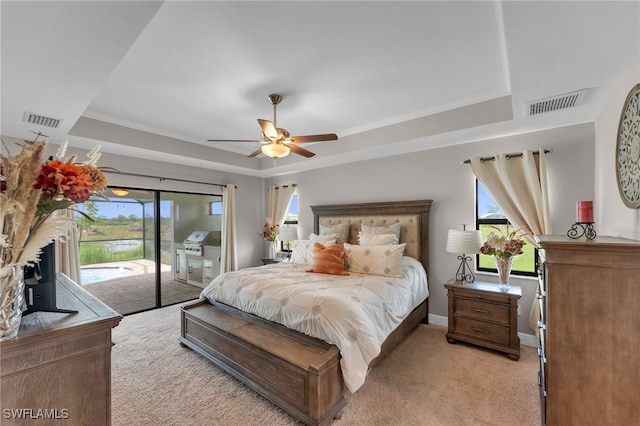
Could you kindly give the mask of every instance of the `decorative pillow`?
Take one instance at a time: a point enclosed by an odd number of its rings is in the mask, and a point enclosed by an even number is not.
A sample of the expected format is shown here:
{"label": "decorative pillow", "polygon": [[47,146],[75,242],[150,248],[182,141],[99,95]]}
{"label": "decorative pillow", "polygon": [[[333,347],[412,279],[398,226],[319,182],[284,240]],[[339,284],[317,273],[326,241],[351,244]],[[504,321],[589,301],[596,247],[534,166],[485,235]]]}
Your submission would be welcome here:
{"label": "decorative pillow", "polygon": [[397,245],[368,245],[370,246],[344,244],[347,256],[346,263],[347,271],[373,275],[379,275],[391,277],[402,277],[402,267],[401,269],[402,258],[406,244],[405,243]]}
{"label": "decorative pillow", "polygon": [[320,242],[323,243],[327,242],[332,241],[335,243],[338,237],[338,235],[336,234],[332,234],[318,235],[312,232],[309,236],[309,240],[316,242]]}
{"label": "decorative pillow", "polygon": [[398,242],[395,234],[374,234],[360,231],[358,235],[358,241],[360,245],[388,245],[397,244]]}
{"label": "decorative pillow", "polygon": [[371,225],[364,223],[361,224],[361,231],[363,232],[375,234],[393,234],[396,236],[396,240],[395,244],[398,244],[400,240],[400,234],[401,224],[398,222],[393,224],[385,225]]}
{"label": "decorative pillow", "polygon": [[337,224],[328,226],[324,225],[320,225],[320,235],[337,234],[337,244],[343,244],[349,241],[349,231],[350,223],[341,223]]}
{"label": "decorative pillow", "polygon": [[[291,263],[306,264],[312,265],[313,261],[313,245],[315,241],[311,240],[294,240],[291,258]],[[335,245],[335,239],[320,243],[326,247]]]}
{"label": "decorative pillow", "polygon": [[316,242],[313,246],[313,267],[305,272],[311,272],[345,276],[350,274],[344,270],[344,266],[345,250],[343,246],[335,244],[328,247]]}

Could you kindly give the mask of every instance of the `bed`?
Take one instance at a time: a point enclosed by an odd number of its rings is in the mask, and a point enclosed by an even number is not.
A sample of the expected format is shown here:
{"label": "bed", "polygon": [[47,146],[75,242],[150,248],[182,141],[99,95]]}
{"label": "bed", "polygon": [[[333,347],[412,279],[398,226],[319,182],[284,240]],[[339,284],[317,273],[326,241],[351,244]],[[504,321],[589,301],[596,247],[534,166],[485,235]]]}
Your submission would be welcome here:
{"label": "bed", "polygon": [[[310,286],[331,293],[338,293],[348,286],[362,286],[357,280],[365,280],[366,296],[373,300],[379,296],[369,294],[375,288],[393,287],[404,279],[374,277],[369,274],[352,273],[347,277],[305,272],[308,266],[275,264],[242,270],[217,278],[203,292],[201,299],[182,307],[180,343],[198,352],[304,423],[311,425],[323,425],[340,416],[345,405],[344,392],[357,390],[362,384],[367,372],[421,322],[426,322],[428,313],[428,291],[408,290],[416,296],[400,298],[402,303],[384,301],[390,305],[403,304],[405,311],[397,315],[385,315],[393,318],[388,331],[373,330],[370,334],[357,324],[358,333],[349,335],[359,346],[351,351],[350,341],[323,335],[332,326],[303,324],[302,329],[287,321],[292,314],[280,309],[270,309],[257,304],[257,299],[269,299],[271,294],[284,300],[279,293],[289,288]],[[422,266],[428,272],[428,222],[431,200],[312,206],[315,234],[329,233],[337,229],[345,231],[342,243],[357,245],[359,230],[387,226],[399,227],[399,244],[405,244],[402,274]],[[313,311],[316,301],[289,303],[305,312]],[[255,284],[255,278],[269,278],[268,284]],[[370,345],[366,344],[360,356],[360,346],[369,340],[376,341]],[[384,303],[386,312],[395,309]],[[342,307],[333,308],[341,313]],[[312,291],[316,298],[318,291]]]}

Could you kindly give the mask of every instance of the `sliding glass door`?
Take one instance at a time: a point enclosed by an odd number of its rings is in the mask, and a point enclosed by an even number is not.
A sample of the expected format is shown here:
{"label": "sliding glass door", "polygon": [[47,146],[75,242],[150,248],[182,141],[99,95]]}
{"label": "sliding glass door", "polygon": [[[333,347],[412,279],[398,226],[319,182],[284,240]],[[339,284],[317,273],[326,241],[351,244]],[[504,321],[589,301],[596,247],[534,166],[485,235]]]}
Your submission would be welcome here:
{"label": "sliding glass door", "polygon": [[[76,216],[81,236],[80,243],[81,285],[105,303],[123,315],[181,302],[197,298],[202,290],[219,272],[220,251],[221,195],[191,194],[119,188],[108,195],[110,200],[95,199],[86,203],[85,212],[95,219],[91,221],[81,215]],[[193,241],[188,238],[195,233],[199,238]]]}

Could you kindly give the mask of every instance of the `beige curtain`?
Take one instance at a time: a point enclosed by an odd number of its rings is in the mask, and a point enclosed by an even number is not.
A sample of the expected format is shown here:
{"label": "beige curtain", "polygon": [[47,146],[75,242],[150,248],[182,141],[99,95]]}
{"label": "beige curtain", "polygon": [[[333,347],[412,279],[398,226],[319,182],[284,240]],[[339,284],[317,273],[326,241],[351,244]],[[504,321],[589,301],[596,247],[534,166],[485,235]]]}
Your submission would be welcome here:
{"label": "beige curtain", "polygon": [[[544,150],[540,149],[537,156],[530,150],[523,152],[522,157],[505,154],[496,155],[495,160],[483,161],[481,157],[471,158],[471,166],[476,177],[504,213],[510,223],[528,234],[524,238],[533,245],[537,246],[534,235],[551,234],[551,225],[547,183],[546,164]],[[539,307],[535,298],[529,320],[529,327],[537,333],[537,321],[539,317]]]}
{"label": "beige curtain", "polygon": [[296,185],[285,185],[278,187],[269,187],[268,192],[268,198],[269,204],[268,217],[278,225],[282,226],[292,196],[296,191]]}
{"label": "beige curtain", "polygon": [[228,184],[223,188],[222,219],[221,242],[222,247],[221,260],[221,273],[238,270],[237,257],[237,238],[236,215],[235,185]]}
{"label": "beige curtain", "polygon": [[[80,277],[79,243],[79,232],[77,227],[72,227],[67,238],[63,241],[56,241],[55,246],[55,271],[63,273],[75,282],[81,284]],[[65,215],[75,220],[73,211],[69,209],[66,209],[55,212],[60,215]]]}

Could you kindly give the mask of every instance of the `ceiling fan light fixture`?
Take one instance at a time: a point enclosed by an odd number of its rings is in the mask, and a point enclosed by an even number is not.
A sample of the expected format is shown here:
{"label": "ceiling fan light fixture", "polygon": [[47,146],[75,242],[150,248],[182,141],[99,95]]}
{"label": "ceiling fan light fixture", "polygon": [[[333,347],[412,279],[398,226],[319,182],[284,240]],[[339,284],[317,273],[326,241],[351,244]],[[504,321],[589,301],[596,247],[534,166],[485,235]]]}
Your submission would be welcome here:
{"label": "ceiling fan light fixture", "polygon": [[288,146],[281,144],[267,144],[263,145],[261,149],[263,154],[270,157],[275,158],[281,158],[286,156],[290,153],[290,149]]}
{"label": "ceiling fan light fixture", "polygon": [[114,195],[118,196],[123,197],[129,194],[129,191],[123,188],[114,188],[110,190]]}
{"label": "ceiling fan light fixture", "polygon": [[252,158],[262,154],[275,159],[287,156],[290,152],[308,158],[313,157],[315,154],[297,145],[303,143],[329,141],[339,140],[335,133],[297,136],[291,136],[288,130],[283,128],[277,127],[276,122],[277,115],[276,110],[277,105],[281,102],[283,96],[276,94],[272,94],[268,97],[273,106],[273,121],[258,118],[257,120],[261,130],[261,140],[254,140],[208,139],[209,142],[256,142],[263,145],[246,157]]}

